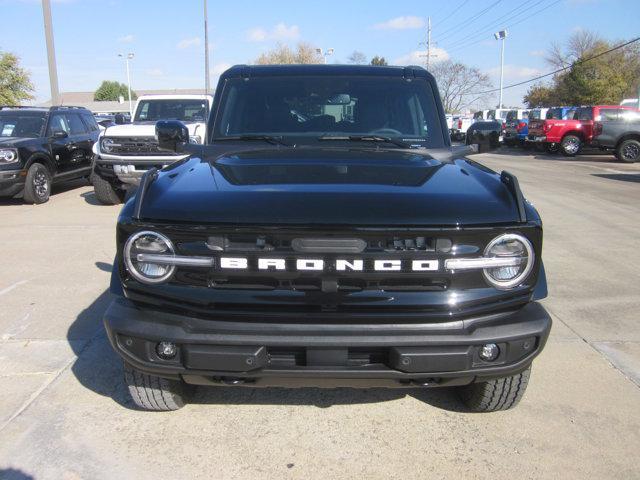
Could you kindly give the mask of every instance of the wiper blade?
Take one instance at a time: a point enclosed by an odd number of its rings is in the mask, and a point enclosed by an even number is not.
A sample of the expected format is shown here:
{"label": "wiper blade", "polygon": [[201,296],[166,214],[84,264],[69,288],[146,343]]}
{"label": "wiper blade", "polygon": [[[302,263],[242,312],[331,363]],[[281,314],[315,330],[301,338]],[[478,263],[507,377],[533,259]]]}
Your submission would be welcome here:
{"label": "wiper blade", "polygon": [[236,136],[231,136],[217,137],[213,139],[214,143],[218,141],[264,141],[271,144],[276,145],[290,146],[289,144],[283,141],[281,136],[259,135],[240,135]]}
{"label": "wiper blade", "polygon": [[399,147],[407,149],[412,148],[412,145],[406,142],[390,137],[375,135],[360,135],[338,136],[323,135],[323,136],[318,137],[318,140],[325,141],[354,141],[375,142],[379,142],[390,143],[395,145]]}

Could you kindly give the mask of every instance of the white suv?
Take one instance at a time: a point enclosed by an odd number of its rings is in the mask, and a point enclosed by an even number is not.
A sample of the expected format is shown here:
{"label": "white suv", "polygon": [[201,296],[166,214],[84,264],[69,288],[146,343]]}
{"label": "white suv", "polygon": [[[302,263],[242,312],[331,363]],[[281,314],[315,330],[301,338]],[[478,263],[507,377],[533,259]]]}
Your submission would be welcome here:
{"label": "white suv", "polygon": [[99,139],[94,146],[94,161],[92,177],[96,196],[101,203],[110,204],[121,203],[128,187],[138,185],[143,174],[151,167],[160,168],[183,158],[188,155],[178,155],[159,150],[155,134],[155,123],[160,120],[180,120],[188,127],[191,143],[204,144],[206,137],[206,123],[213,104],[213,97],[209,95],[144,95],[137,100],[132,123],[110,126],[101,132]]}

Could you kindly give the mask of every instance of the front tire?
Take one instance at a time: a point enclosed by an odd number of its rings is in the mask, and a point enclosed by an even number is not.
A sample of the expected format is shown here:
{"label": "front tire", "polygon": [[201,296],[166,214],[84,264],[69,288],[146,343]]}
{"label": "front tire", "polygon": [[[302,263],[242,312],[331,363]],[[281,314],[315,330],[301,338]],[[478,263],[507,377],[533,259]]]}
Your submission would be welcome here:
{"label": "front tire", "polygon": [[25,202],[31,204],[41,204],[47,202],[50,196],[52,179],[51,175],[47,167],[40,163],[34,163],[29,168],[27,172],[23,197]]}
{"label": "front tire", "polygon": [[122,203],[126,193],[122,190],[114,188],[110,183],[95,173],[91,173],[91,183],[93,184],[96,197],[101,204],[108,205],[114,205]]}
{"label": "front tire", "polygon": [[172,411],[180,409],[185,405],[186,393],[185,384],[180,381],[167,379],[141,372],[124,363],[124,376],[131,398],[136,406],[141,409],[151,411]]}
{"label": "front tire", "polygon": [[523,396],[526,390],[530,376],[531,370],[531,365],[526,370],[516,375],[489,380],[484,382],[474,383],[462,387],[458,387],[458,392],[461,399],[466,406],[470,410],[474,412],[491,412],[511,409],[516,406]]}
{"label": "front tire", "polygon": [[622,142],[618,147],[616,151],[616,157],[621,161],[628,163],[634,163],[640,161],[640,143],[638,140],[630,139]]}
{"label": "front tire", "polygon": [[578,154],[582,146],[582,140],[578,137],[574,135],[566,135],[562,140],[560,146],[562,153],[566,156],[572,157]]}

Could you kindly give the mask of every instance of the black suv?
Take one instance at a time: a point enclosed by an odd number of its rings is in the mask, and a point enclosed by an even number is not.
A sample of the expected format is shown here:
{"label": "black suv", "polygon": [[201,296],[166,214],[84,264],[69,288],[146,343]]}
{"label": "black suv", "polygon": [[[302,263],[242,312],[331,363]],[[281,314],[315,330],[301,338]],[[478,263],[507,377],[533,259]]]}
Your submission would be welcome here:
{"label": "black suv", "polygon": [[616,109],[601,110],[600,118],[597,118],[593,127],[593,140],[592,145],[598,147],[603,150],[612,150],[618,160],[629,163],[640,162],[640,110]]}
{"label": "black suv", "polygon": [[61,106],[47,108],[0,106],[0,196],[24,198],[25,202],[38,204],[45,202],[49,199],[52,183],[90,176],[91,171],[92,147],[99,135],[99,128],[91,112],[83,107]]}
{"label": "black suv", "polygon": [[[310,65],[302,66],[236,66],[221,75],[205,145],[190,145],[188,128],[176,119],[155,124],[159,148],[190,155],[161,170],[149,170],[119,216],[111,291],[117,296],[103,318],[112,346],[124,360],[125,374],[133,402],[144,409],[172,410],[184,405],[184,385],[322,385],[408,387],[455,387],[470,410],[488,411],[512,408],[524,394],[533,360],[543,349],[551,327],[551,318],[537,301],[548,294],[542,258],[542,222],[535,208],[524,199],[516,178],[507,172],[498,173],[464,156],[472,147],[452,147],[435,79],[421,67]],[[471,133],[486,140],[492,125]]]}

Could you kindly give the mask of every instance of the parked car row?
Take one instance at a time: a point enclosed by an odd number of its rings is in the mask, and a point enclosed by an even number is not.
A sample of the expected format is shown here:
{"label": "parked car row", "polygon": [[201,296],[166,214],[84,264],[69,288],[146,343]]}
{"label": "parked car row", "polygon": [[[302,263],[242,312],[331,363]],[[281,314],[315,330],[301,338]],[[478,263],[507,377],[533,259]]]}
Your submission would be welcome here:
{"label": "parked car row", "polygon": [[[473,134],[477,136],[479,131],[493,142],[498,141],[508,146],[520,146],[526,149],[533,148],[550,153],[562,153],[568,156],[577,155],[586,147],[612,151],[618,160],[629,162],[640,162],[640,111],[630,104],[613,105],[541,107],[532,109],[510,109],[485,110],[474,113]],[[465,135],[455,137],[451,128],[453,140],[463,139]],[[471,136],[471,130],[467,128],[466,137]]]}

